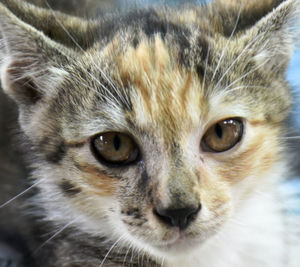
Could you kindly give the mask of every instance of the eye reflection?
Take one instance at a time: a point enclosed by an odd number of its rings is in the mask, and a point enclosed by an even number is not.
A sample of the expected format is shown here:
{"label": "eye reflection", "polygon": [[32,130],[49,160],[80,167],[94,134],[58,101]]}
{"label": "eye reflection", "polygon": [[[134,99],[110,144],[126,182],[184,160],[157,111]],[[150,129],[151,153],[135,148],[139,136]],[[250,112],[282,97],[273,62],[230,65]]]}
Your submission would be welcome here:
{"label": "eye reflection", "polygon": [[129,164],[133,162],[138,158],[139,152],[138,148],[132,138],[127,135],[123,133],[115,132],[105,132],[107,133],[102,133],[96,136],[92,141],[92,149],[96,157],[101,161],[105,163],[120,165]]}
{"label": "eye reflection", "polygon": [[240,141],[243,134],[243,124],[240,118],[231,118],[230,119],[226,119],[218,122],[208,129],[205,134],[201,142],[201,146],[204,151],[209,152],[223,152],[228,150],[232,148]]}

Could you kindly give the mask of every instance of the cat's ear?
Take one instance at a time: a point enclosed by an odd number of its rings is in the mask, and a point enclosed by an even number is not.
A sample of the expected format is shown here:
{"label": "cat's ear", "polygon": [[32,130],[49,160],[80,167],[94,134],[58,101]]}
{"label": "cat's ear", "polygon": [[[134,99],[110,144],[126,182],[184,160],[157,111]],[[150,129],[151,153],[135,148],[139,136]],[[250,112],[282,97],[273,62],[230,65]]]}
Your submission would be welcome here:
{"label": "cat's ear", "polygon": [[284,74],[289,62],[292,52],[297,41],[299,41],[300,1],[298,0],[286,0],[259,21],[256,24],[246,31],[238,41],[244,44],[242,49],[251,51],[250,56],[255,60],[256,64],[264,70],[271,71],[275,74]]}
{"label": "cat's ear", "polygon": [[0,0],[1,3],[21,20],[37,29],[37,30],[42,32],[51,39],[65,46],[75,49],[81,49],[85,50],[93,44],[95,35],[94,32],[97,29],[98,23],[97,21],[90,21],[77,17],[65,14],[58,11],[54,11],[49,5],[48,9],[38,7],[23,0]]}
{"label": "cat's ear", "polygon": [[19,19],[0,3],[0,65],[1,83],[2,87],[6,93],[16,100],[19,105],[27,108],[33,105],[39,101],[47,94],[54,90],[63,75],[63,70],[59,67],[63,61],[68,60],[69,55],[67,54],[69,50],[63,46],[51,40],[42,33]]}

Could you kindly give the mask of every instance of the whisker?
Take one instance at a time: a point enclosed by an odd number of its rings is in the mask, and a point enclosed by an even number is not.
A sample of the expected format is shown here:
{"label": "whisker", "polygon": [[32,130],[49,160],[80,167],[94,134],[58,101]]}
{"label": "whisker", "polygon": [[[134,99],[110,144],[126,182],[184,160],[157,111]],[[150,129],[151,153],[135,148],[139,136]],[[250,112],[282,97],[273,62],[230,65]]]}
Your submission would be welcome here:
{"label": "whisker", "polygon": [[125,254],[123,262],[123,266],[125,266],[126,259],[128,254],[131,249],[132,249],[133,245],[131,244],[127,250],[126,254]]}
{"label": "whisker", "polygon": [[204,86],[206,82],[207,68],[208,64],[208,60],[210,52],[210,46],[208,46],[208,51],[206,56],[205,65],[204,74],[202,84],[202,90],[204,90]]}
{"label": "whisker", "polygon": [[137,261],[137,265],[140,266],[141,266],[140,263],[139,256],[140,258],[140,254],[139,251],[140,253],[140,248],[138,248],[137,251],[137,258],[136,256]]}
{"label": "whisker", "polygon": [[147,254],[147,267],[149,266],[150,262],[150,256],[151,255]]}
{"label": "whisker", "polygon": [[43,71],[39,70],[40,71],[34,71],[36,72],[31,71],[30,73],[27,73],[19,77],[13,79],[13,81],[17,82],[23,80],[21,79],[27,78],[28,74],[32,77],[37,76],[39,76],[43,74]]}
{"label": "whisker", "polygon": [[33,252],[34,255],[48,243],[51,241],[61,233],[68,227],[79,219],[79,217],[77,217],[77,218],[73,220],[65,225],[59,230],[48,239]]}
{"label": "whisker", "polygon": [[290,135],[288,136],[298,136],[298,134],[300,134],[299,130],[291,128],[290,128],[285,131],[287,135],[286,134],[286,136]]}
{"label": "whisker", "polygon": [[119,101],[117,99],[109,89],[105,86],[94,76],[89,72],[87,70],[87,74],[95,80],[97,84],[101,86],[110,96],[117,104]]}
{"label": "whisker", "polygon": [[219,68],[226,51],[231,40],[237,28],[241,13],[242,7],[243,6],[241,3],[238,15],[233,29],[230,36],[227,41],[225,47],[223,49],[217,65],[213,74],[212,78],[211,79],[211,83],[215,77],[216,74]]}
{"label": "whisker", "polygon": [[133,250],[137,249],[133,247],[133,249],[131,251],[131,257],[130,262],[133,262],[134,255],[135,251]]}
{"label": "whisker", "polygon": [[146,252],[147,251],[143,250],[142,260],[142,264],[144,267],[144,259]]}
{"label": "whisker", "polygon": [[231,69],[240,58],[247,50],[249,47],[259,41],[258,39],[260,36],[261,40],[263,37],[263,33],[261,33],[259,34],[245,46],[241,52],[231,64],[223,74],[217,83],[214,87],[212,91],[213,91],[218,87],[221,82],[225,77],[226,75]]}
{"label": "whisker", "polygon": [[138,255],[137,260],[138,266],[142,267],[143,265],[143,260],[140,264],[140,260],[141,252],[144,251],[140,248],[139,248],[137,253]]}
{"label": "whisker", "polygon": [[[249,85],[246,85],[242,86],[238,86],[231,89],[225,92],[228,93],[229,93],[237,90],[251,88],[255,88],[268,89],[268,87],[256,85],[247,86]],[[224,90],[228,88],[227,86]]]}
{"label": "whisker", "polygon": [[120,238],[119,237],[110,248],[103,259],[99,267],[102,267],[105,261],[109,255],[110,253],[115,247],[122,238],[124,238],[125,234],[123,234]]}
{"label": "whisker", "polygon": [[291,136],[287,137],[284,137],[280,139],[292,140],[296,139],[297,141],[299,139],[300,141],[300,136]]}
{"label": "whisker", "polygon": [[87,84],[82,81],[81,81],[76,77],[72,77],[75,81],[82,85],[86,87],[90,90],[96,93],[96,95],[97,95],[103,99],[104,99],[108,102],[110,102],[110,106],[111,105],[115,106],[117,102],[118,101],[114,98],[115,101],[113,101],[113,99],[105,97],[107,96],[103,94],[102,94],[94,88]]}
{"label": "whisker", "polygon": [[37,186],[39,184],[45,180],[46,179],[40,179],[39,181],[32,185],[28,188],[22,192],[12,198],[1,205],[0,204],[0,209],[3,208],[8,205],[15,200],[25,194],[33,188]]}
{"label": "whisker", "polygon": [[[124,103],[125,104],[129,105],[128,100],[127,98],[126,100],[116,87],[111,80],[104,72],[101,68],[100,69],[90,54],[89,57],[96,68],[103,76],[108,82],[112,87],[117,94]],[[79,44],[71,34],[64,26],[61,22],[55,15],[55,13],[52,8],[49,4],[47,0],[46,1],[46,3],[48,7],[53,13],[54,16],[56,20],[75,45],[83,52],[85,53],[86,52]],[[107,88],[95,77],[88,72],[89,75],[98,82],[98,84],[106,90],[113,96],[113,95],[108,88]]]}
{"label": "whisker", "polygon": [[[97,84],[109,94],[111,100],[113,100],[117,103],[119,102],[109,89],[102,84],[96,77],[89,72],[90,71],[85,70],[85,71]],[[98,93],[101,97],[103,97],[107,99],[107,97],[96,90],[90,86],[89,86],[86,84],[82,82],[80,82],[77,78],[77,81],[81,83],[83,85],[88,86],[89,89],[93,90],[93,91]],[[74,78],[73,76],[72,78]]]}
{"label": "whisker", "polygon": [[[231,86],[244,78],[254,72],[258,69],[265,65],[266,63],[266,61],[260,64],[256,67],[253,69],[252,69],[243,75],[238,78],[223,89],[222,89],[225,93],[227,89],[231,87]],[[216,88],[215,86],[214,90]]]}

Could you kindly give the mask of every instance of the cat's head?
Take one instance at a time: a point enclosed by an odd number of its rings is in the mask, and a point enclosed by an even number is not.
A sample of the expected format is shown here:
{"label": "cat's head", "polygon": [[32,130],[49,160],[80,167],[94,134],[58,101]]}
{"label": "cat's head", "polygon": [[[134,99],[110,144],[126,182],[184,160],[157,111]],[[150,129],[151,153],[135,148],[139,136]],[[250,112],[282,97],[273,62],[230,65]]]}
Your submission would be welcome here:
{"label": "cat's head", "polygon": [[261,184],[272,182],[274,172],[282,173],[276,167],[281,158],[281,124],[288,114],[291,101],[289,87],[284,77],[292,49],[293,20],[299,17],[299,0],[287,0],[280,4],[251,4],[220,1],[193,9],[137,11],[111,20],[88,21],[54,12],[35,8],[15,0],[5,1],[7,8],[0,4],[1,45],[0,50],[2,88],[19,104],[21,126],[33,149],[28,152],[34,168],[33,177],[39,181],[39,200],[45,211],[45,218],[61,224],[71,223],[84,232],[117,240],[158,255],[172,256],[184,253],[201,244],[227,224]]}

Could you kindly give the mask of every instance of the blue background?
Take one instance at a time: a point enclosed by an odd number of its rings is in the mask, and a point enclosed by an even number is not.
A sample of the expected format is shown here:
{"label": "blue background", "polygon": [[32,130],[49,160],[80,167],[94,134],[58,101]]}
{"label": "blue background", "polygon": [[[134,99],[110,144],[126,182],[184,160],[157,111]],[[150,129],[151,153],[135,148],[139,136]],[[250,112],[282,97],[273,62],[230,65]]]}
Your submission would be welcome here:
{"label": "blue background", "polygon": [[294,104],[292,116],[293,124],[297,130],[298,134],[299,137],[300,133],[300,47],[299,49],[295,51],[294,55],[290,64],[287,77],[291,84],[293,88],[294,98]]}

